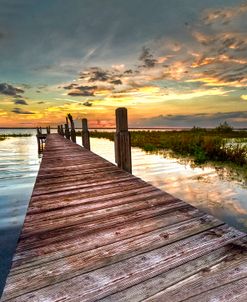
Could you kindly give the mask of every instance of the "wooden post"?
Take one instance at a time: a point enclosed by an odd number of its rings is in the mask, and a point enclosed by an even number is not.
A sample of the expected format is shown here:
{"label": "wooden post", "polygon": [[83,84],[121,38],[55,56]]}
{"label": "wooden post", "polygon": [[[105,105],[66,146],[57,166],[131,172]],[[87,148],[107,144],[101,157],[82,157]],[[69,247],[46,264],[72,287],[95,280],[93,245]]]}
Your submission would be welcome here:
{"label": "wooden post", "polygon": [[41,127],[37,127],[37,135],[36,135],[38,147],[38,153],[41,154],[43,152],[44,148],[44,144],[47,134],[42,134],[42,129]]}
{"label": "wooden post", "polygon": [[60,134],[60,125],[58,125],[57,128],[57,133]]}
{"label": "wooden post", "polygon": [[71,114],[68,114],[68,119],[70,120],[71,128],[71,139],[75,144],[76,142],[76,135],[74,123],[73,118]]}
{"label": "wooden post", "polygon": [[41,153],[41,149],[40,140],[37,136],[38,148],[38,153],[40,154]]}
{"label": "wooden post", "polygon": [[47,126],[46,128],[47,134],[50,134],[50,126]]}
{"label": "wooden post", "polygon": [[[68,123],[67,123],[64,125],[65,129],[65,137],[68,139],[70,139],[70,135]],[[67,121],[67,118],[66,119]]]}
{"label": "wooden post", "polygon": [[64,132],[63,125],[60,125],[61,133],[62,136],[64,136]]}
{"label": "wooden post", "polygon": [[131,155],[131,141],[130,134],[128,130],[128,124],[127,109],[125,108],[117,108],[116,111],[116,125],[115,146],[115,159],[118,166],[120,168],[130,173],[132,172]]}
{"label": "wooden post", "polygon": [[40,130],[38,126],[37,128],[37,135],[36,135],[38,147],[38,151],[39,155],[41,152],[40,137],[39,138],[40,132]]}
{"label": "wooden post", "polygon": [[86,149],[90,150],[90,135],[88,130],[88,126],[87,119],[82,119],[82,144]]}

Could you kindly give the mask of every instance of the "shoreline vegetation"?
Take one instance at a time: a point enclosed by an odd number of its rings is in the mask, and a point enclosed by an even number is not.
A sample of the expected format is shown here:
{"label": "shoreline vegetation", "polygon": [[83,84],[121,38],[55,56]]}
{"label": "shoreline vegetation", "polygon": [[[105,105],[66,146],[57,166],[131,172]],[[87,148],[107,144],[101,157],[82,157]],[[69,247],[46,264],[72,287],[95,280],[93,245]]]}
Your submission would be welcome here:
{"label": "shoreline vegetation", "polygon": [[[244,173],[245,178],[247,178],[246,168],[247,166],[247,132],[242,130],[235,130],[225,122],[214,129],[207,129],[195,127],[189,130],[175,131],[177,130],[169,131],[131,131],[131,147],[138,147],[147,152],[158,153],[164,151],[164,155],[169,153],[176,157],[189,158],[196,165],[201,165],[210,163],[216,165],[222,166],[227,166],[230,168]],[[91,137],[108,139],[114,142],[114,132],[93,131],[89,133]]]}
{"label": "shoreline vegetation", "polygon": [[[131,147],[138,147],[147,152],[161,154],[166,157],[172,156],[177,158],[192,165],[201,166],[207,164],[220,167],[227,167],[234,171],[243,175],[246,180],[247,178],[247,130],[235,130],[225,122],[217,127],[209,129],[205,128],[194,127],[190,129],[182,130],[170,130],[166,131],[147,129],[131,131]],[[108,139],[114,141],[115,132],[102,131],[95,130],[90,132],[91,137]],[[0,134],[0,142],[11,137],[30,137],[32,134],[11,133],[13,134]],[[81,131],[77,131],[76,134],[81,136]]]}
{"label": "shoreline vegetation", "polygon": [[13,137],[29,137],[33,135],[31,134],[18,134],[12,133],[14,134],[0,134],[0,141],[2,141],[8,138]]}

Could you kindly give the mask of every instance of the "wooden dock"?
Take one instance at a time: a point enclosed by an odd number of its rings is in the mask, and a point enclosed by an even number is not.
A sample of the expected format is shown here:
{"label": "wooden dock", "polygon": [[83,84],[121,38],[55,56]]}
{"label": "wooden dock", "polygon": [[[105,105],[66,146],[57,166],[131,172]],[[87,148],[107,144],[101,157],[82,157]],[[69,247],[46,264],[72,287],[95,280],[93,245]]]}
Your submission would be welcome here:
{"label": "wooden dock", "polygon": [[37,127],[37,135],[36,135],[38,147],[38,152],[39,154],[43,153],[46,139],[48,134],[52,133],[51,132],[51,131],[50,127],[46,127],[46,133],[42,133],[42,129],[41,127]]}
{"label": "wooden dock", "polygon": [[18,245],[4,291],[2,301],[14,301],[18,302],[37,301],[55,302],[68,301],[102,301],[106,302],[133,301],[201,302],[208,301],[247,301],[247,235],[239,231],[158,189],[123,170],[88,150],[57,134],[50,134],[47,138],[45,150]]}

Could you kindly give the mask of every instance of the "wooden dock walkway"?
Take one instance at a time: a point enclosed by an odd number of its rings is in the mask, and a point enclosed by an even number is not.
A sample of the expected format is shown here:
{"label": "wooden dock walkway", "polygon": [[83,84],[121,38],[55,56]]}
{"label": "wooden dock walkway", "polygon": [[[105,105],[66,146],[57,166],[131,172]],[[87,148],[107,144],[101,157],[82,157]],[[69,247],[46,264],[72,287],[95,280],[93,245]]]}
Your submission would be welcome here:
{"label": "wooden dock walkway", "polygon": [[1,301],[14,301],[18,302],[37,301],[55,302],[68,301],[102,301],[107,302],[132,301],[162,301],[171,302],[184,301],[193,302],[216,301],[247,301],[247,235],[239,231],[158,189],[136,177],[122,170],[97,155],[57,134],[50,134],[47,139],[46,147],[22,231]]}

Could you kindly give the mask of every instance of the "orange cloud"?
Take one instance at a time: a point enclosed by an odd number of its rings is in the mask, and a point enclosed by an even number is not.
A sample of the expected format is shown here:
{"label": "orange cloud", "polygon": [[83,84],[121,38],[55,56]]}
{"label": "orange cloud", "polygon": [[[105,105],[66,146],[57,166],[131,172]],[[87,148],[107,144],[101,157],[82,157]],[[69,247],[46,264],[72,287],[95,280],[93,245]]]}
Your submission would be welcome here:
{"label": "orange cloud", "polygon": [[232,7],[231,7],[215,10],[210,9],[205,12],[204,15],[203,19],[206,24],[211,24],[216,22],[220,22],[225,25],[226,24],[227,24],[233,19],[247,12],[247,3],[242,3],[244,4]]}

